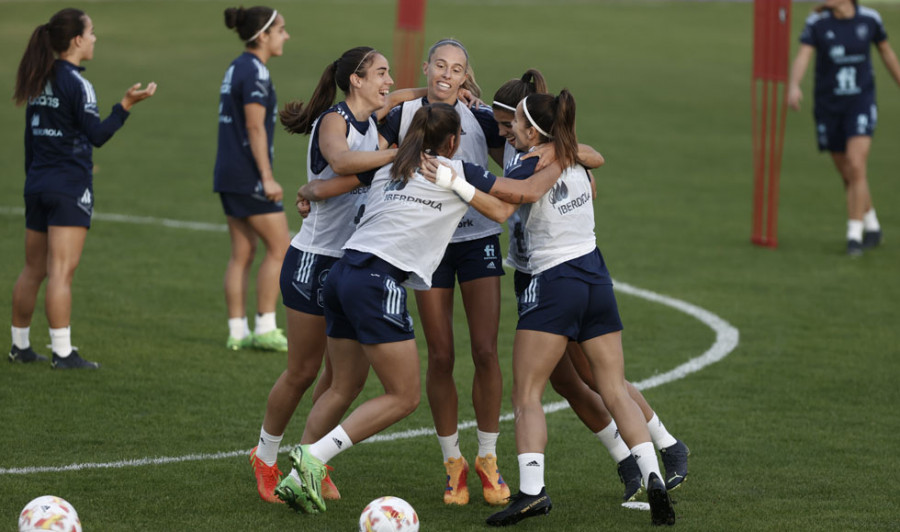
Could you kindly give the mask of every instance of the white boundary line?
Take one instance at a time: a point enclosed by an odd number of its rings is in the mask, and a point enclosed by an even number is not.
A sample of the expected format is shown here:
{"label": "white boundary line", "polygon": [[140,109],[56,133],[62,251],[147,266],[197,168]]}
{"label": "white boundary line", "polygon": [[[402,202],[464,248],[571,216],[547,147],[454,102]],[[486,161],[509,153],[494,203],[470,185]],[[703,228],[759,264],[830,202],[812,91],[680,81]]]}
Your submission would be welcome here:
{"label": "white boundary line", "polygon": [[[650,389],[683,378],[725,358],[739,345],[739,330],[718,316],[702,308],[684,301],[616,281],[614,290],[667,306],[693,317],[706,325],[716,333],[716,339],[712,346],[702,355],[695,357],[667,372],[633,383],[639,389]],[[168,457],[151,457],[102,463],[77,463],[64,466],[54,466],[11,468],[0,468],[0,475],[24,475],[100,469],[113,469],[196,461],[215,460],[245,456],[250,452],[242,450]],[[207,231],[226,231],[225,225],[113,214],[98,214],[93,215],[97,219],[138,224],[161,225],[168,227]],[[388,442],[436,434],[433,428],[425,427],[386,434],[377,434],[361,443]],[[544,405],[545,413],[553,413],[570,407],[565,400]],[[18,208],[0,207],[0,214],[24,215],[24,209]],[[474,419],[459,424],[460,431],[477,426]],[[515,417],[512,413],[501,415],[500,421],[510,421]]]}

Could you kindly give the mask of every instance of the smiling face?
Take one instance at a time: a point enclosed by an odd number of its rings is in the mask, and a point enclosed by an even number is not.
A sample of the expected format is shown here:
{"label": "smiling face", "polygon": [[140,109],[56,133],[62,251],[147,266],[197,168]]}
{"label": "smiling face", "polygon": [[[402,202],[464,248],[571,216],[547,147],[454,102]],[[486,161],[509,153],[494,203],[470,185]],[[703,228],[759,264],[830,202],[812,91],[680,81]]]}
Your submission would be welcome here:
{"label": "smiling face", "polygon": [[453,105],[457,102],[459,88],[466,79],[467,59],[465,52],[457,46],[450,44],[446,44],[435,49],[429,61],[423,65],[423,70],[427,79],[427,95],[429,102],[435,103],[440,102]]}
{"label": "smiling face", "polygon": [[389,73],[389,64],[386,58],[379,53],[373,53],[371,62],[364,72],[364,78],[352,73],[351,78],[351,90],[366,103],[370,110],[368,114],[383,107],[386,103],[387,95],[394,82]]}
{"label": "smiling face", "polygon": [[499,134],[507,139],[508,144],[515,146],[515,136],[512,131],[512,123],[515,118],[515,114],[511,111],[503,109],[494,108],[493,110],[495,119],[498,125]]}
{"label": "smiling face", "polygon": [[540,136],[534,128],[529,122],[523,111],[523,101],[517,105],[516,112],[511,124],[511,131],[514,138],[513,146],[520,151],[526,151],[539,143]]}

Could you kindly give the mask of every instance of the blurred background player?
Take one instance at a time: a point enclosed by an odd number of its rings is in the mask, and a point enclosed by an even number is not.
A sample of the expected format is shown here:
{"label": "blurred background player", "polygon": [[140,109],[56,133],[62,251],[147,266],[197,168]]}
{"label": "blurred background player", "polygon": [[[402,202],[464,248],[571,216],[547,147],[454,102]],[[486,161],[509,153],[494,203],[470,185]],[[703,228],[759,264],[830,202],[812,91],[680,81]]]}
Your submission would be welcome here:
{"label": "blurred background player", "polygon": [[[502,376],[498,360],[497,339],[499,326],[500,278],[503,274],[499,243],[500,225],[470,208],[454,234],[440,264],[434,273],[430,290],[416,290],[416,301],[428,348],[428,364],[426,374],[426,391],[443,457],[447,480],[442,498],[446,504],[467,504],[469,499],[467,480],[469,466],[460,449],[458,430],[458,395],[453,375],[455,359],[453,327],[454,284],[458,280],[468,325],[472,357],[475,369],[472,397],[477,426],[478,450],[475,465],[482,484],[483,497],[490,504],[502,504],[510,494],[497,465],[496,445],[499,434],[499,420],[502,397]],[[380,129],[383,147],[402,143],[416,110],[429,103],[445,103],[455,107],[461,118],[463,134],[454,158],[487,168],[490,154],[501,164],[504,140],[498,133],[491,108],[481,105],[469,109],[460,99],[460,90],[467,87],[470,93],[481,93],[471,73],[467,51],[461,43],[450,38],[435,43],[429,51],[423,69],[427,82],[427,94],[424,98],[407,102],[391,111]]]}
{"label": "blurred background player", "polygon": [[[256,6],[249,8],[229,8],[224,11],[225,26],[235,30],[245,45],[245,51],[231,63],[225,74],[220,90],[218,144],[214,175],[214,191],[219,193],[229,229],[231,252],[224,279],[229,335],[225,347],[234,350],[252,347],[269,350],[287,351],[287,341],[282,331],[276,326],[276,310],[281,266],[291,238],[282,205],[283,191],[273,174],[273,142],[277,105],[275,90],[266,64],[270,58],[282,55],[285,41],[290,37],[286,30],[284,17],[270,7]],[[267,249],[256,277],[257,312],[254,333],[250,332],[245,309],[250,272],[260,238]]]}
{"label": "blurred background player", "polygon": [[[365,207],[365,198],[374,170],[393,160],[397,149],[377,150],[379,139],[376,122],[393,106],[392,96],[400,97],[412,91],[388,94],[393,83],[387,59],[371,47],[356,47],[345,52],[325,69],[307,105],[297,101],[289,102],[279,114],[287,132],[310,135],[307,158],[307,184],[301,188],[312,201],[310,211],[299,232],[293,239],[284,260],[281,272],[281,290],[287,318],[288,365],[273,386],[269,396],[258,445],[251,453],[251,463],[254,469],[261,498],[270,502],[281,502],[273,493],[282,476],[276,464],[279,446],[286,428],[302,396],[315,380],[321,366],[326,347],[326,334],[322,295],[322,286],[332,265],[343,255],[343,246],[352,233]],[[312,423],[306,425],[300,443],[312,443],[335,426],[320,427]],[[313,393],[314,403],[331,383],[331,368],[326,359],[326,367]],[[327,499],[340,499],[340,493],[329,477],[325,477],[323,495]],[[338,87],[343,92],[345,100],[333,105]]]}
{"label": "blurred background player", "polygon": [[827,0],[808,17],[800,39],[800,45],[790,71],[788,105],[798,111],[802,97],[800,83],[814,52],[816,56],[814,88],[814,113],[819,151],[830,151],[832,159],[844,183],[848,216],[846,252],[852,256],[860,256],[865,248],[871,248],[881,244],[882,232],[872,201],[867,174],[867,163],[877,119],[874,76],[870,56],[870,47],[873,42],[893,79],[900,85],[900,65],[894,52],[887,41],[887,36],[880,15],[874,9],[858,6],[857,0]]}
{"label": "blurred background player", "polygon": [[91,18],[79,9],[63,9],[33,31],[18,68],[14,97],[17,105],[26,104],[25,155],[26,180],[24,189],[26,226],[25,239],[25,265],[15,284],[12,300],[12,346],[9,353],[9,361],[26,363],[47,360],[31,348],[29,333],[40,285],[47,279],[45,302],[52,352],[52,367],[59,369],[96,369],[100,364],[83,359],[71,344],[71,285],[75,270],[80,260],[92,216],[94,204],[92,146],[101,147],[124,124],[133,105],[153,95],[157,84],[150,82],[144,90],[139,83],[132,86],[106,119],[101,121],[97,99],[92,84],[82,76],[82,62],[93,59],[96,36]]}

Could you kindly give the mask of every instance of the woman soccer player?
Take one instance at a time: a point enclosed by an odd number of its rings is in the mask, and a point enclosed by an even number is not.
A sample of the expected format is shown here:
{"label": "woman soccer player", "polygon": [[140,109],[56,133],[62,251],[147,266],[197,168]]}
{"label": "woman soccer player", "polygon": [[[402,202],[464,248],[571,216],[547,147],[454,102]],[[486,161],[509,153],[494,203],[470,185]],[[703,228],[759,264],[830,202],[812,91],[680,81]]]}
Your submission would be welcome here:
{"label": "woman soccer player", "polygon": [[[499,324],[500,284],[499,276],[503,275],[498,235],[502,231],[499,224],[471,209],[461,221],[433,277],[430,289],[416,291],[416,300],[428,348],[428,364],[426,374],[426,391],[443,457],[447,481],[442,495],[446,504],[466,504],[470,498],[467,486],[468,463],[460,451],[458,431],[458,396],[452,370],[455,362],[453,325],[454,282],[458,280],[468,324],[472,356],[475,369],[472,397],[477,425],[478,450],[475,466],[481,481],[485,500],[490,504],[503,504],[510,492],[497,467],[496,444],[499,434],[499,419],[502,396],[502,378],[498,358],[497,339]],[[469,62],[466,49],[458,41],[447,39],[432,45],[423,68],[427,81],[427,97],[408,102],[391,111],[380,129],[384,146],[402,142],[416,110],[426,104],[440,102],[454,106],[461,117],[463,133],[455,159],[487,167],[489,153],[501,162],[504,139],[500,137],[490,107],[480,106],[470,109],[459,100],[459,91],[468,81]],[[473,79],[469,81],[473,90],[477,87]]]}
{"label": "woman soccer player", "polygon": [[799,110],[802,97],[800,83],[814,52],[816,57],[814,113],[819,151],[829,151],[845,186],[848,219],[846,251],[849,256],[860,256],[864,249],[880,245],[882,231],[872,202],[867,175],[867,162],[877,119],[874,76],[870,58],[870,46],[874,43],[894,81],[900,85],[900,64],[889,43],[880,15],[874,9],[858,6],[857,0],[827,0],[808,18],[800,39],[800,46],[791,68],[787,103],[795,110]]}
{"label": "woman soccer player", "polygon": [[82,76],[82,62],[93,59],[96,36],[91,18],[81,10],[64,8],[34,30],[19,65],[14,95],[17,105],[26,104],[25,154],[26,178],[24,190],[26,226],[25,239],[25,265],[14,287],[12,301],[12,344],[9,354],[10,361],[27,363],[47,360],[31,348],[29,332],[40,285],[47,279],[45,302],[52,352],[52,367],[59,369],[97,369],[99,364],[82,358],[71,344],[71,286],[74,273],[80,259],[91,220],[94,202],[92,146],[101,147],[124,124],[133,105],[153,95],[156,89],[156,83],[150,83],[143,90],[138,83],[131,87],[105,120],[101,120],[96,95],[90,82]]}
{"label": "woman soccer player", "polygon": [[[226,348],[236,350],[252,347],[269,350],[287,351],[287,341],[282,331],[276,327],[276,309],[279,273],[291,238],[282,204],[282,186],[274,179],[272,163],[274,130],[277,106],[275,90],[266,65],[270,58],[282,55],[285,41],[289,39],[283,16],[270,7],[256,6],[251,8],[229,8],[225,10],[225,23],[228,28],[235,29],[245,46],[245,51],[231,63],[225,74],[220,91],[218,145],[214,174],[214,191],[219,193],[228,224],[231,246],[231,255],[225,272],[224,285],[229,331]],[[257,310],[255,329],[251,335],[246,315],[245,302],[250,272],[259,238],[263,241],[266,251],[256,278]]]}
{"label": "woman soccer player", "polygon": [[[289,132],[310,135],[307,160],[308,185],[319,184],[317,195],[306,193],[316,199],[331,199],[312,202],[310,213],[292,242],[284,259],[281,274],[281,290],[287,317],[288,366],[275,383],[270,393],[258,445],[250,455],[261,499],[281,503],[273,491],[282,477],[276,463],[279,445],[287,425],[304,393],[314,382],[321,366],[326,344],[325,325],[322,296],[322,285],[333,264],[343,255],[342,247],[353,231],[364,208],[366,195],[374,170],[393,160],[397,149],[377,151],[379,138],[376,121],[384,116],[398,98],[411,96],[408,90],[388,95],[392,83],[387,58],[371,47],[357,47],[347,51],[326,67],[308,103],[289,102],[280,114],[282,123]],[[300,443],[309,443],[318,439],[335,426],[320,427],[308,423]],[[327,365],[313,395],[314,402],[330,384],[331,368]],[[322,494],[328,499],[340,499],[340,493],[327,476]],[[338,87],[344,94],[345,100],[333,106]]]}
{"label": "woman soccer player", "polygon": [[[393,164],[378,170],[370,186],[365,214],[344,248],[345,253],[333,266],[325,282],[324,296],[328,341],[327,353],[333,368],[332,384],[315,403],[306,424],[336,427],[313,444],[297,446],[289,455],[298,475],[288,475],[279,485],[275,493],[300,512],[313,513],[326,510],[321,484],[326,472],[325,464],[338,454],[406,417],[417,407],[420,397],[419,362],[411,317],[407,311],[405,286],[427,290],[446,247],[470,204],[493,218],[508,207],[503,202],[475,189],[491,187],[483,168],[458,161],[448,161],[460,144],[460,118],[453,106],[435,102],[416,110]],[[438,155],[460,175],[444,188],[427,181],[417,171],[423,152]],[[340,421],[366,380],[370,364],[383,386],[384,394],[366,401]],[[559,174],[558,166],[550,166],[529,181],[547,190]]]}
{"label": "woman soccer player", "polygon": [[[487,523],[492,526],[513,525],[522,519],[548,513],[553,506],[544,486],[544,450],[547,439],[546,421],[540,400],[550,375],[557,366],[570,339],[578,341],[591,364],[594,379],[606,406],[612,414],[642,473],[651,508],[651,519],[654,524],[674,524],[675,514],[660,472],[653,445],[639,407],[629,396],[625,383],[620,321],[608,271],[595,242],[591,181],[586,169],[576,163],[578,147],[575,132],[575,100],[566,89],[558,96],[536,94],[526,97],[517,105],[512,127],[517,149],[523,152],[552,141],[557,159],[556,165],[565,169],[552,188],[535,201],[520,207],[530,278],[527,286],[517,286],[519,318],[513,349],[513,396],[521,490],[511,498],[507,508],[488,517]],[[490,193],[508,201],[528,202],[514,180],[531,177],[537,162],[517,154],[506,167],[507,178],[496,182]],[[434,162],[426,162],[423,172],[430,176]]]}
{"label": "woman soccer player", "polygon": [[[640,491],[642,479],[640,470],[630,451],[619,435],[617,425],[610,415],[597,391],[588,361],[577,342],[569,341],[564,355],[548,378],[554,390],[566,399],[576,414],[606,448],[616,463],[619,477],[625,486],[623,501],[634,500]],[[511,130],[517,104],[530,94],[547,93],[546,81],[538,70],[530,69],[521,78],[509,80],[495,92],[492,105],[500,134],[507,139],[504,154],[504,167],[516,156],[515,136]],[[685,444],[671,435],[638,389],[626,381],[629,394],[640,407],[647,422],[647,426],[654,444],[660,451],[666,472],[666,488],[671,490],[681,485],[687,475],[687,459],[690,451]],[[507,221],[509,228],[509,243],[506,264],[515,268],[516,286],[527,286],[530,276],[528,272],[528,248],[525,237],[524,224],[515,212]],[[602,166],[605,161],[601,155],[588,146],[579,143],[578,162],[589,168]],[[545,143],[523,157],[536,153],[540,147],[552,148],[552,143]],[[592,197],[596,194],[592,178]],[[544,162],[551,157],[545,156]]]}

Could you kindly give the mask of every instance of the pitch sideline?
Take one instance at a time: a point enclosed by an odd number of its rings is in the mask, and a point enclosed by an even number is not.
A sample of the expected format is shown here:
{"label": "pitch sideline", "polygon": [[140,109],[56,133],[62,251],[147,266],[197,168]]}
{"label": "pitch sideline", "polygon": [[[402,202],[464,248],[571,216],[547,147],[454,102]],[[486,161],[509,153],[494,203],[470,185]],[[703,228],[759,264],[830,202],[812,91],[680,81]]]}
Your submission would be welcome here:
{"label": "pitch sideline", "polygon": [[[615,286],[616,291],[664,305],[693,317],[713,330],[717,336],[713,345],[701,355],[691,359],[667,372],[633,383],[639,390],[650,389],[683,378],[723,359],[739,345],[739,330],[713,313],[702,308],[684,301],[616,281]],[[243,450],[195,454],[171,457],[150,457],[101,463],[77,463],[64,466],[54,466],[11,468],[0,468],[0,475],[26,475],[44,473],[54,473],[98,469],[114,469],[195,461],[214,460],[247,456],[250,450]],[[226,224],[216,224],[114,214],[95,213],[94,218],[100,220],[147,225],[159,225],[172,228],[219,232],[227,232]],[[361,443],[387,442],[435,434],[434,428],[422,428],[384,434],[377,434]],[[569,407],[565,400],[544,405],[544,411],[549,414]],[[0,207],[0,215],[24,215],[24,208]],[[476,427],[475,419],[459,423],[459,431]],[[501,415],[500,421],[510,421],[515,417],[512,413]]]}

